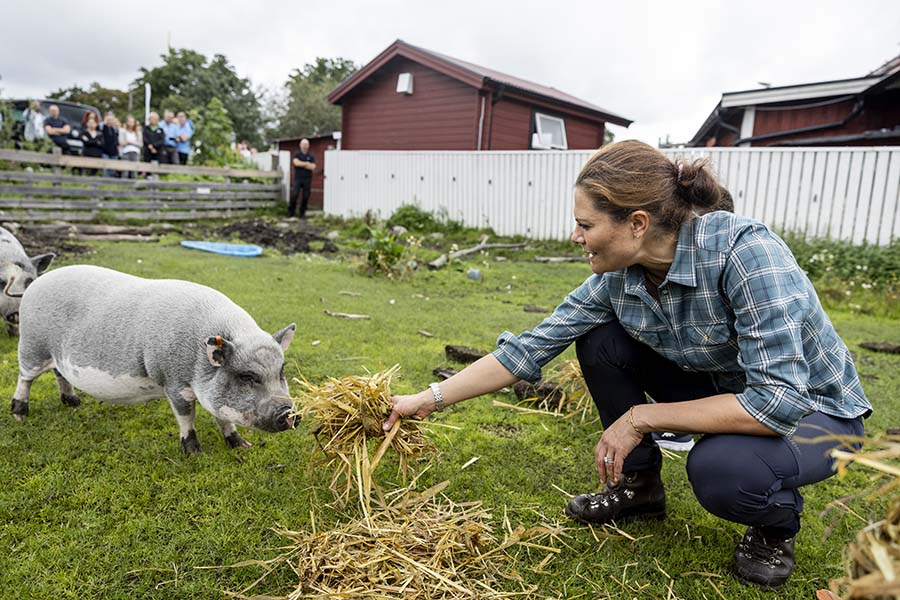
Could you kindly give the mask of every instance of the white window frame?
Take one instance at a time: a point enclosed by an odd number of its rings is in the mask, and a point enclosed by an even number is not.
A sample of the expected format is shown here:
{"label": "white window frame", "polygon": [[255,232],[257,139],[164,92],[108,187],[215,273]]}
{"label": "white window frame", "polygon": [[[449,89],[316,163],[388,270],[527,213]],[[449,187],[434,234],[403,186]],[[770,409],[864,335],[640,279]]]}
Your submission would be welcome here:
{"label": "white window frame", "polygon": [[539,149],[550,149],[567,150],[568,148],[565,121],[564,119],[546,114],[535,112],[535,125],[539,140],[543,134],[541,123],[541,119],[545,119],[558,122],[560,124],[562,133],[562,145],[554,144],[551,143],[549,146],[540,146]]}

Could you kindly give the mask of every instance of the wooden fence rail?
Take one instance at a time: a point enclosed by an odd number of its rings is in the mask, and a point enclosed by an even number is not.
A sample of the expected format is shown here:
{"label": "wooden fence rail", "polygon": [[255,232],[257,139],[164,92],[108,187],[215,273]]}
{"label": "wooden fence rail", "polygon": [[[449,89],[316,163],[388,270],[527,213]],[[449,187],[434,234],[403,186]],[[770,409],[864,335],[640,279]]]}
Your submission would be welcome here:
{"label": "wooden fence rail", "polygon": [[[284,194],[282,174],[275,164],[275,170],[242,169],[165,165],[132,162],[0,149],[0,161],[38,165],[51,168],[53,172],[0,171],[0,221],[35,221],[56,220],[87,221],[96,219],[172,221],[221,218],[247,214],[281,204]],[[63,173],[64,168],[105,170],[120,173],[122,177],[101,177]],[[198,181],[169,181],[165,177],[171,175],[189,175]],[[127,179],[130,172],[149,174],[151,179]]]}

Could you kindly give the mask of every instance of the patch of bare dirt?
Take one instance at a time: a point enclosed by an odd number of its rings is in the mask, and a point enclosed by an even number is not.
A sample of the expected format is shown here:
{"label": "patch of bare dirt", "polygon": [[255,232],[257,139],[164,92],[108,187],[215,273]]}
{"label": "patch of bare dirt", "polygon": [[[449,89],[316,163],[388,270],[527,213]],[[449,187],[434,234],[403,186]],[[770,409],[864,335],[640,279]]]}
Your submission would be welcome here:
{"label": "patch of bare dirt", "polygon": [[314,227],[303,221],[271,221],[264,219],[259,218],[234,222],[212,230],[210,234],[225,240],[236,238],[246,243],[277,249],[284,254],[317,252],[328,253],[337,252],[338,248],[332,241],[324,237],[324,230]]}

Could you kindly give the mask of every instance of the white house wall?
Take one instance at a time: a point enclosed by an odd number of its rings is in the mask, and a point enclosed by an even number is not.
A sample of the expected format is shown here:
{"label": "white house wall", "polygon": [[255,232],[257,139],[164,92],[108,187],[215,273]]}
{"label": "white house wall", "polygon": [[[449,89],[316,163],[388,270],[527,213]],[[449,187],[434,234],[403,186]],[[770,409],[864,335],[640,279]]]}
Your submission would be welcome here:
{"label": "white house wall", "polygon": [[[471,227],[492,227],[499,235],[521,235],[538,239],[566,239],[572,230],[573,182],[593,151],[418,152],[340,151],[326,152],[324,211],[342,217],[361,216],[370,210],[385,219],[403,204],[416,204],[425,210],[442,213]],[[736,213],[759,219],[777,230],[788,230],[818,237],[884,244],[900,237],[900,147],[838,147],[834,148],[721,148],[664,150],[670,158],[709,158],[719,178],[734,196]]]}

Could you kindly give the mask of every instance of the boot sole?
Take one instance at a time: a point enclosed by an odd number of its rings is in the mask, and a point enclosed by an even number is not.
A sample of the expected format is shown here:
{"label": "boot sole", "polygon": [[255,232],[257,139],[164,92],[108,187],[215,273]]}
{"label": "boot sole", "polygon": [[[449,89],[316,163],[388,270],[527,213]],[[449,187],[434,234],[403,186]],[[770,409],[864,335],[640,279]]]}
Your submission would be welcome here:
{"label": "boot sole", "polygon": [[763,584],[749,579],[735,572],[734,576],[740,583],[766,591],[773,591],[781,589],[787,582],[787,579],[779,583],[771,584]]}
{"label": "boot sole", "polygon": [[610,523],[614,521],[618,523],[636,520],[663,520],[666,516],[666,509],[664,505],[661,508],[655,507],[646,511],[626,512],[614,519],[600,523],[588,521],[572,513],[567,505],[565,511],[567,516],[573,520],[581,524],[591,526],[600,526]]}

